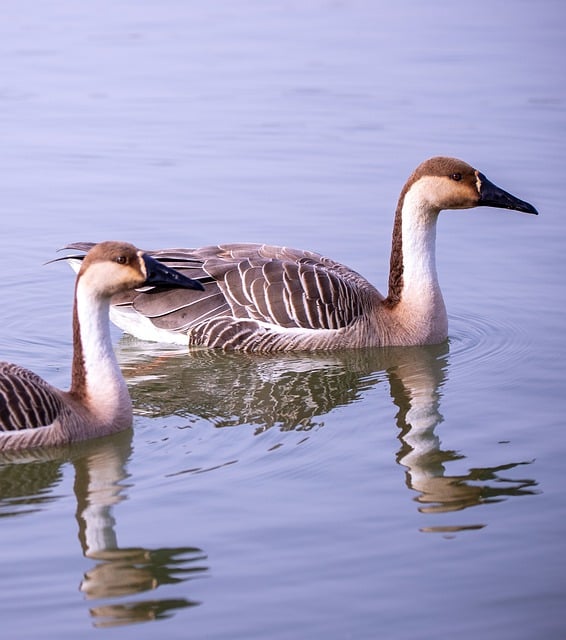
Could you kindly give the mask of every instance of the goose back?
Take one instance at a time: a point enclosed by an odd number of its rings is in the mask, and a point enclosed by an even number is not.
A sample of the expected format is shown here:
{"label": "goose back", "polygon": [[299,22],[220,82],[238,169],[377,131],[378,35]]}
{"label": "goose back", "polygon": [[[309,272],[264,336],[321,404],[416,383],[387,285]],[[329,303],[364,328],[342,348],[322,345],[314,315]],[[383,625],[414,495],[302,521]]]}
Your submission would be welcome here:
{"label": "goose back", "polygon": [[[249,243],[232,243],[191,249],[166,249],[146,252],[169,267],[201,282],[206,287],[204,292],[182,289],[166,289],[132,290],[113,297],[113,320],[120,326],[120,319],[130,314],[142,315],[157,329],[182,335],[189,331],[189,343],[196,346],[220,346],[224,348],[250,348],[266,350],[283,350],[285,346],[281,339],[281,330],[296,331],[306,330],[312,338],[315,332],[334,332],[347,329],[360,318],[367,316],[370,308],[384,297],[356,271],[317,253],[272,245]],[[88,250],[88,243],[75,243],[67,248]],[[277,343],[267,342],[269,334]],[[254,336],[264,342],[250,341]]]}

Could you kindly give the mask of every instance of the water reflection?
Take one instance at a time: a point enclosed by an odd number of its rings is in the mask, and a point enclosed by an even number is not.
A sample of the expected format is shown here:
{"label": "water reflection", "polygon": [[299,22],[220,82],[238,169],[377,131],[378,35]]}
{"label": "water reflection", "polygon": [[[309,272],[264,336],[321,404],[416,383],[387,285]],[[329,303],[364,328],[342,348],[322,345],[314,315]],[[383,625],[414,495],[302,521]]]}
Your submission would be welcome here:
{"label": "water reflection", "polygon": [[[516,462],[503,464],[493,467],[473,468],[462,474],[447,474],[446,463],[464,459],[464,455],[455,451],[442,449],[440,439],[434,428],[443,420],[440,410],[441,390],[445,379],[447,364],[447,346],[403,350],[403,356],[396,359],[396,364],[387,368],[392,400],[399,409],[396,418],[401,446],[397,454],[397,462],[406,468],[406,486],[419,493],[415,499],[420,504],[419,511],[423,513],[445,513],[483,504],[498,502],[509,496],[532,495],[537,482],[532,479],[512,479],[505,476],[505,472],[531,462]],[[480,528],[484,525],[425,527],[421,530],[442,532]]]}
{"label": "water reflection", "polygon": [[153,417],[163,417],[173,415],[204,418],[218,427],[253,425],[258,433],[275,426],[284,431],[297,429],[308,430],[323,423],[325,414],[340,405],[347,405],[360,398],[364,390],[374,385],[383,374],[375,359],[376,351],[352,350],[338,354],[334,353],[265,355],[237,353],[225,353],[205,350],[181,355],[163,355],[147,359],[134,351],[122,353],[122,364],[125,375],[132,383],[130,390],[136,412]]}
{"label": "water reflection", "polygon": [[[440,404],[448,366],[449,348],[447,344],[423,347],[357,350],[329,353],[270,355],[221,353],[205,351],[179,355],[143,356],[125,341],[122,356],[129,364],[131,391],[137,411],[153,416],[199,416],[219,427],[255,424],[257,432],[274,427],[284,430],[307,430],[324,422],[325,415],[336,407],[349,404],[362,397],[366,390],[383,381],[388,381],[392,399],[398,410],[396,418],[401,446],[395,459],[405,470],[407,487],[418,494],[415,498],[422,513],[443,513],[499,501],[507,497],[533,494],[536,483],[533,479],[511,479],[505,473],[528,462],[506,462],[494,467],[473,468],[462,474],[449,474],[447,463],[466,458],[463,454],[443,449],[436,428],[443,420]],[[479,524],[453,527],[422,527],[427,531],[441,531],[484,526]]]}
{"label": "water reflection", "polygon": [[63,450],[55,450],[34,454],[14,454],[0,461],[18,463],[0,465],[0,514],[6,516],[28,513],[46,500],[46,495],[55,500],[55,488],[62,476],[62,466],[70,458],[75,470],[74,490],[77,503],[76,516],[79,532],[79,539],[84,557],[95,562],[86,572],[80,583],[80,590],[88,601],[106,601],[89,609],[95,627],[108,627],[160,619],[170,617],[178,609],[193,606],[200,603],[184,598],[153,598],[141,600],[127,599],[132,595],[155,590],[164,585],[176,584],[204,574],[207,570],[206,557],[202,550],[195,547],[163,548],[122,547],[118,544],[114,509],[124,498],[127,476],[126,466],[131,453],[131,431],[114,436],[73,446]]}
{"label": "water reflection", "polygon": [[0,458],[0,518],[9,516],[29,514],[39,511],[49,503],[57,499],[54,490],[63,477],[60,460],[39,459],[29,464],[19,466],[7,465],[2,465],[3,458]]}

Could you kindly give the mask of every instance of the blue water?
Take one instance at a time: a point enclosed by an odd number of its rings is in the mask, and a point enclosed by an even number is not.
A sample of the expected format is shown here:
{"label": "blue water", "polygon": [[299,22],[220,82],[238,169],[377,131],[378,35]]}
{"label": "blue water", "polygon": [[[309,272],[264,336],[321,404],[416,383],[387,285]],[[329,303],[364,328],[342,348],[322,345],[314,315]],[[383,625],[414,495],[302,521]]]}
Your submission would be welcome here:
{"label": "blue water", "polygon": [[56,385],[68,385],[71,359],[70,318],[73,273],[62,263],[43,266],[68,241],[125,239],[145,248],[202,245],[225,241],[261,241],[317,250],[357,269],[384,291],[386,285],[392,217],[400,189],[414,166],[433,154],[455,155],[473,164],[497,184],[538,207],[540,217],[489,209],[443,212],[438,229],[438,270],[450,318],[450,341],[435,347],[273,357],[184,352],[112,333],[136,408],[134,431],[28,459],[0,462],[0,610],[3,634],[11,638],[241,638],[531,639],[564,637],[566,500],[563,489],[566,339],[564,335],[566,228],[562,209],[566,140],[566,82],[559,63],[565,56],[566,16],[561,2],[482,0],[470,6],[412,0],[395,4],[363,1],[107,2],[87,3],[5,0],[0,25],[0,179],[2,202],[0,357],[30,367]]}

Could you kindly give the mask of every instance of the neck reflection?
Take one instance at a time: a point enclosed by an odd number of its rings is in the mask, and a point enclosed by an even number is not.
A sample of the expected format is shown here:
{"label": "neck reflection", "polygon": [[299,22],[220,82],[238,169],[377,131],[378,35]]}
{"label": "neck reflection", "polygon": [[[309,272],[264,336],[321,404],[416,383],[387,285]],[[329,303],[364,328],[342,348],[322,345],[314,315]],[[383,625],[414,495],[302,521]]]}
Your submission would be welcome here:
{"label": "neck reflection", "polygon": [[[419,511],[426,514],[452,512],[484,504],[500,501],[510,496],[531,495],[537,482],[527,479],[515,480],[504,477],[503,473],[528,462],[507,463],[496,466],[469,469],[466,473],[452,474],[448,472],[448,463],[465,459],[465,455],[452,450],[444,450],[435,428],[443,421],[440,405],[448,364],[448,345],[440,345],[435,347],[414,348],[406,349],[395,365],[388,372],[392,399],[398,410],[396,418],[401,446],[396,457],[397,462],[405,468],[407,486],[418,494],[415,499],[420,504]],[[423,531],[444,532],[480,528],[485,525],[475,524],[462,526],[422,527]]]}
{"label": "neck reflection", "polygon": [[[84,557],[93,563],[85,573],[80,583],[80,591],[93,606],[89,608],[94,627],[110,627],[167,618],[180,609],[194,606],[201,603],[182,597],[170,598],[158,596],[160,587],[179,584],[207,574],[207,555],[199,548],[189,546],[169,548],[126,547],[119,545],[114,511],[125,498],[128,488],[127,464],[131,454],[132,431],[126,431],[115,435],[62,448],[28,452],[16,452],[0,457],[0,516],[30,515],[43,510],[49,503],[58,499],[54,490],[63,478],[63,467],[70,458],[75,470],[74,488],[79,541]],[[155,597],[139,599],[138,594],[156,592]]]}
{"label": "neck reflection", "polygon": [[131,431],[106,440],[74,460],[75,474],[74,488],[77,501],[76,517],[78,522],[80,543],[85,557],[96,562],[85,574],[80,585],[80,590],[88,600],[108,600],[89,609],[96,627],[107,627],[161,619],[172,616],[176,609],[197,606],[199,602],[182,598],[170,598],[130,599],[132,595],[158,590],[161,586],[175,584],[200,576],[207,571],[206,556],[201,549],[194,547],[161,548],[123,547],[118,544],[114,509],[125,497],[127,478],[126,464],[131,453]]}

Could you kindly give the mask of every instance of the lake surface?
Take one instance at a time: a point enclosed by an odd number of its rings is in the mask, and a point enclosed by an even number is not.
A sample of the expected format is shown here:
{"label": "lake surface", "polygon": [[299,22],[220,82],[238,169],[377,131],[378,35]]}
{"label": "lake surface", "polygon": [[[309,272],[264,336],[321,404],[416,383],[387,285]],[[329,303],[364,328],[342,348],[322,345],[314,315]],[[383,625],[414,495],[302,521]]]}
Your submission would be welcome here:
{"label": "lake surface", "polygon": [[145,248],[202,245],[225,241],[261,241],[317,250],[357,269],[383,290],[386,285],[392,217],[400,188],[415,166],[430,155],[455,155],[472,163],[497,184],[538,207],[540,217],[489,209],[444,212],[438,227],[438,268],[450,319],[449,342],[434,347],[272,357],[214,353],[192,354],[112,333],[135,405],[134,431],[0,465],[0,610],[3,636],[12,639],[286,638],[419,639],[443,638],[556,639],[566,636],[566,497],[564,486],[566,220],[563,211],[566,152],[566,14],[562,1],[481,0],[470,7],[438,1],[386,3],[355,0],[192,2],[38,2],[5,0],[0,28],[0,175],[2,211],[0,357],[28,366],[55,384],[66,387],[70,377],[72,272],[62,263],[43,266],[68,241],[125,239]]}

